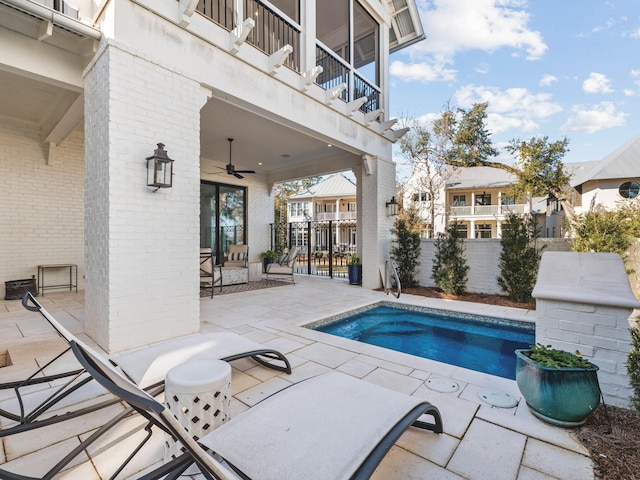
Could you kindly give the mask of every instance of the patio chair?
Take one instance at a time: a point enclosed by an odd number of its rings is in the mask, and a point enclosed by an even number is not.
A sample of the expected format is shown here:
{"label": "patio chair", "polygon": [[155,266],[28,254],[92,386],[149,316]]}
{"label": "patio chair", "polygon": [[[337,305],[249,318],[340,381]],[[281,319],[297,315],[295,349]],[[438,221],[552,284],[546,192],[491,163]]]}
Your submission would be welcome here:
{"label": "patio chair", "polygon": [[[338,372],[326,373],[293,385],[274,394],[196,441],[188,433],[167,408],[127,379],[81,342],[71,341],[71,347],[79,362],[96,381],[142,415],[147,421],[145,429],[151,437],[154,428],[169,434],[182,445],[183,454],[146,473],[142,479],[176,478],[192,464],[196,464],[205,479],[262,479],[267,480],[368,479],[397,439],[411,426],[441,434],[444,429],[438,408],[423,400],[383,388]],[[146,437],[118,469],[122,470],[150,437]],[[427,422],[423,415],[431,417]]]}
{"label": "patio chair", "polygon": [[210,248],[200,248],[200,290],[206,290],[210,288],[211,292],[211,298],[213,298],[215,285],[218,284],[222,293],[222,269],[220,265],[215,265],[215,259]]}
{"label": "patio chair", "polygon": [[230,245],[227,253],[227,257],[224,263],[224,267],[241,267],[246,268],[248,260],[248,245],[240,244],[236,245]]}
{"label": "patio chair", "polygon": [[[205,334],[194,334],[154,344],[111,356],[107,359],[139,387],[155,395],[163,391],[165,375],[173,366],[194,358],[230,361],[249,357],[260,364],[280,372],[291,373],[291,367],[287,358],[281,353],[234,333],[228,332],[216,332]],[[90,382],[91,378],[82,368],[49,374],[49,369],[55,370],[54,363],[69,351],[69,347],[24,380],[1,383],[0,390],[14,390],[14,397],[1,404],[11,403],[12,409],[0,408],[1,425],[0,438],[59,422],[95,411],[117,402],[111,398],[87,406],[66,411],[62,414],[51,414],[53,410],[67,409],[69,404],[78,402],[70,396]],[[67,343],[79,340],[40,305],[29,291],[23,298],[22,304],[28,310],[40,313]],[[56,386],[32,394],[33,386],[54,381]],[[97,395],[92,391],[92,399]]]}
{"label": "patio chair", "polygon": [[266,265],[266,278],[267,282],[271,277],[284,277],[282,278],[290,277],[291,283],[295,284],[294,275],[294,271],[295,263],[299,254],[299,250],[297,246],[288,251],[290,252],[277,262]]}

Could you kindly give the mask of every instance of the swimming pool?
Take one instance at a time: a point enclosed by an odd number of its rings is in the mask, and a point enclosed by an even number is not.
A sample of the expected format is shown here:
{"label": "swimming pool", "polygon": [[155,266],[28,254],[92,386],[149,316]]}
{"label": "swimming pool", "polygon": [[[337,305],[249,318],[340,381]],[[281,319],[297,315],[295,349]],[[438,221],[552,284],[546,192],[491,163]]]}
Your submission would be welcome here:
{"label": "swimming pool", "polygon": [[413,307],[390,306],[383,303],[374,305],[363,310],[318,322],[306,326],[316,330],[359,341],[506,378],[515,379],[515,349],[526,348],[535,343],[535,326],[527,322]]}

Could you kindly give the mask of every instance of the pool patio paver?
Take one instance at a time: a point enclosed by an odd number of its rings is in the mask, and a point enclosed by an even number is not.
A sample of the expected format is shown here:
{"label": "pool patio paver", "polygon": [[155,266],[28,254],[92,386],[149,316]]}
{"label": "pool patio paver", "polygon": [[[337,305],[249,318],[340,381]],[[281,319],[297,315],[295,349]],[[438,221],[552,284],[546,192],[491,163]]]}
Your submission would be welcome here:
{"label": "pool patio paver", "polygon": [[[587,451],[568,430],[545,424],[530,414],[513,381],[310,330],[301,326],[379,301],[398,302],[494,316],[534,320],[534,312],[508,308],[403,295],[398,300],[383,293],[348,285],[346,281],[297,276],[295,285],[222,295],[201,299],[201,328],[202,332],[230,330],[286,353],[292,364],[294,373],[289,375],[265,368],[246,358],[233,362],[231,413],[236,415],[290,384],[332,370],[340,371],[361,379],[428,400],[441,410],[445,433],[441,435],[410,429],[396,443],[374,474],[374,479],[400,479],[539,480],[544,479],[589,480],[594,478],[593,468]],[[104,411],[49,427],[3,438],[0,454],[1,467],[29,474],[40,472],[43,464],[49,464],[60,457],[60,452],[84,438],[112,412]],[[61,344],[53,331],[39,315],[25,311],[17,300],[0,302],[0,354],[8,350],[14,365],[0,369],[0,382],[31,372],[36,363],[60,351]],[[124,448],[141,435],[139,419],[131,418],[90,448],[85,458],[58,478],[106,480],[109,470],[124,456]],[[95,344],[84,332],[83,294],[48,293],[39,300],[62,323],[89,344]],[[136,478],[137,472],[159,464],[163,454],[162,438],[154,438],[141,455],[127,470],[127,477]],[[485,403],[480,394],[487,390],[510,394],[520,402],[514,408],[497,408]],[[444,393],[427,388],[444,382],[460,387],[455,391]],[[0,409],[8,396],[7,392],[0,392]]]}

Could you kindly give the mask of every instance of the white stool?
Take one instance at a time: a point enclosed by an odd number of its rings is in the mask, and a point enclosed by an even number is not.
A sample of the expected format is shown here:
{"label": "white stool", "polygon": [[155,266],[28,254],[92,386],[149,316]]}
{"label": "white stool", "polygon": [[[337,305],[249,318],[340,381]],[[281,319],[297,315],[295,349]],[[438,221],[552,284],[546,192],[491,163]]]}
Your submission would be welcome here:
{"label": "white stool", "polygon": [[[167,373],[165,381],[165,403],[168,409],[191,436],[196,441],[230,419],[231,377],[231,368],[228,363],[220,360],[209,359],[188,361],[173,368]],[[168,435],[165,441],[164,456],[165,463],[181,455],[185,451],[180,444]],[[192,475],[198,472],[198,467],[194,465],[186,470],[183,474]]]}

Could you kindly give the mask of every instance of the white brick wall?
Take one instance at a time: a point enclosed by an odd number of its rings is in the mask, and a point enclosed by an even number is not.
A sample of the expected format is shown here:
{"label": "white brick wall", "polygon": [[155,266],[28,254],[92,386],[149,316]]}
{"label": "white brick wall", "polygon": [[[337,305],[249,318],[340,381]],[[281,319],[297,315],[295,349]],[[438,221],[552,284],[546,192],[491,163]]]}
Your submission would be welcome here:
{"label": "white brick wall", "polygon": [[607,404],[629,408],[629,398],[634,393],[629,384],[626,368],[627,358],[631,343],[629,318],[633,309],[627,308],[552,300],[536,299],[536,342],[572,352],[578,351],[599,367],[598,378]]}
{"label": "white brick wall", "polygon": [[[499,262],[502,247],[499,239],[473,239],[464,241],[465,247],[465,255],[469,268],[467,285],[466,290],[470,292],[493,294],[504,294],[496,279],[500,275]],[[435,286],[432,276],[433,259],[435,258],[435,240],[428,239],[421,242],[421,251],[419,272],[418,276],[419,284],[425,286]],[[546,246],[545,251],[568,251],[569,247],[567,241],[563,239],[538,239],[539,243]]]}
{"label": "white brick wall", "polygon": [[[107,351],[116,351],[199,331],[199,286],[198,277],[200,172],[199,167],[199,147],[200,109],[206,101],[206,91],[197,83],[110,44],[99,55],[87,73],[85,95],[86,155],[88,165],[86,229],[87,255],[87,294],[86,298],[87,332]],[[146,185],[146,157],[151,155],[158,142],[165,143],[169,156],[175,160],[173,187],[155,192]]]}
{"label": "white brick wall", "polygon": [[[84,180],[83,135],[81,131],[75,131],[60,145],[56,147],[52,164],[47,165],[48,147],[41,142],[39,130],[30,125],[0,122],[0,291],[4,299],[6,281],[30,278],[37,273],[37,264],[74,263],[78,265],[79,288],[84,288],[84,252],[83,241],[84,219]],[[47,271],[47,284],[68,282],[68,271]]]}

